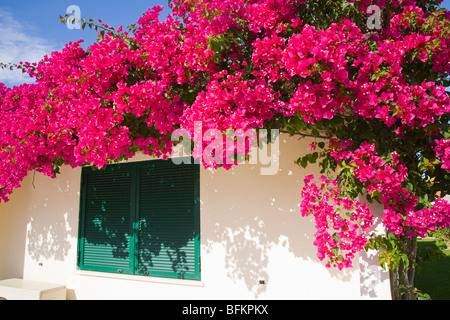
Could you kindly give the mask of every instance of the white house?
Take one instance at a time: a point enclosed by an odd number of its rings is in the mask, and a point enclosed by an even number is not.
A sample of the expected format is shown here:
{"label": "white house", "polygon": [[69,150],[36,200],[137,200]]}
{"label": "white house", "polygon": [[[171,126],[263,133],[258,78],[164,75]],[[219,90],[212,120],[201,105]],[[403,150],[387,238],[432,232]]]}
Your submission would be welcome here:
{"label": "white house", "polygon": [[[279,138],[279,155],[278,172],[274,175],[262,175],[260,170],[268,164],[243,164],[230,170],[193,169],[183,180],[190,183],[179,188],[189,191],[178,198],[164,197],[165,189],[173,186],[172,182],[160,186],[157,178],[148,182],[142,174],[160,167],[160,163],[143,156],[138,156],[126,166],[118,167],[111,171],[111,179],[97,172],[99,177],[87,169],[64,167],[56,180],[31,172],[7,203],[0,205],[0,279],[17,278],[66,285],[67,299],[234,299],[273,299],[277,300],[304,299],[390,299],[389,275],[376,264],[376,257],[362,253],[356,260],[353,268],[341,271],[326,268],[324,263],[317,259],[314,243],[314,219],[301,217],[299,207],[304,176],[314,173],[310,167],[306,171],[293,162],[308,151],[309,140],[282,134]],[[167,219],[150,214],[142,199],[151,199],[150,207],[158,207],[163,213],[165,208],[189,208],[192,219],[186,222],[177,216]],[[144,168],[140,175],[122,173],[124,169]],[[126,205],[127,216],[115,215],[121,205]],[[119,184],[122,179],[131,182],[131,191]],[[97,202],[102,194],[110,197]],[[173,229],[164,226],[175,221]],[[131,229],[120,231],[121,225]],[[140,196],[148,186],[145,196]]]}

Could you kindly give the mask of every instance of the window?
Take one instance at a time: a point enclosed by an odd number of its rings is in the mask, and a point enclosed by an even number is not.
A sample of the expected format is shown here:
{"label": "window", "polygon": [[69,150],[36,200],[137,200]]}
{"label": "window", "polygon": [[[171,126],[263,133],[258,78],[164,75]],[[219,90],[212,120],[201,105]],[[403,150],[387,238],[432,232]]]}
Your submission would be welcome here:
{"label": "window", "polygon": [[80,211],[80,223],[78,253],[78,267],[82,270],[86,270],[149,276],[200,280],[200,253],[199,172],[199,166],[195,164],[175,164],[171,161],[155,160],[149,161],[110,165],[98,171],[88,167],[82,169]]}

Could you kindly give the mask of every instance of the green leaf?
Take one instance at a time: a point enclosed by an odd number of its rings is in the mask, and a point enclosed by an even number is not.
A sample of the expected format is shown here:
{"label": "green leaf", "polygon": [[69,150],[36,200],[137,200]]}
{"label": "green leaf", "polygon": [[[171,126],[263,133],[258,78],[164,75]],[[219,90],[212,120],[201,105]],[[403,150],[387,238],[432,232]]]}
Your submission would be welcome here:
{"label": "green leaf", "polygon": [[376,199],[381,201],[381,193],[377,190],[373,190],[370,195],[372,199]]}
{"label": "green leaf", "polygon": [[381,254],[380,255],[378,259],[378,263],[385,271],[386,269],[386,265],[385,267],[386,261],[386,257],[383,253]]}
{"label": "green leaf", "polygon": [[301,160],[301,166],[304,168],[306,168],[308,164],[308,161],[306,157],[303,157]]}

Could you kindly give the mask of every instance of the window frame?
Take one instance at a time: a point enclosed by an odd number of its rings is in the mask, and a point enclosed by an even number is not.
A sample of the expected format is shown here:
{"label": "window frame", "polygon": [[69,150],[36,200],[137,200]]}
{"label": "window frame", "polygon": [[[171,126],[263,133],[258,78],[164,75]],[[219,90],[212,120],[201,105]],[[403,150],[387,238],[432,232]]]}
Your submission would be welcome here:
{"label": "window frame", "polygon": [[[79,223],[78,234],[77,261],[77,269],[85,271],[92,271],[117,274],[166,278],[174,279],[201,280],[200,235],[200,170],[199,165],[194,163],[191,157],[177,158],[177,164],[169,160],[163,160],[159,159],[143,161],[129,162],[108,165],[102,169],[96,169],[93,167],[86,167],[82,168],[81,178],[80,195]],[[193,176],[194,210],[194,264],[195,270],[180,277],[180,274],[176,272],[157,271],[141,272],[139,269],[139,227],[140,219],[139,202],[140,170],[144,169],[168,167],[177,167],[187,165],[193,166],[194,170]],[[96,170],[107,172],[131,170],[130,211],[129,239],[128,246],[128,268],[124,268],[119,270],[115,267],[84,264],[83,254],[84,252],[86,216],[87,187],[87,174]]]}

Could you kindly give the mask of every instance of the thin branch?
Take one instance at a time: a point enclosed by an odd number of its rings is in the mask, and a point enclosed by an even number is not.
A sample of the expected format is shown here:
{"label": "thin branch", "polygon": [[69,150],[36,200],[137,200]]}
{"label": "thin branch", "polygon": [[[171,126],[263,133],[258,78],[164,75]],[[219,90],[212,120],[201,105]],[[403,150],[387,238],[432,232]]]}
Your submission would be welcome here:
{"label": "thin branch", "polygon": [[309,137],[321,139],[328,140],[332,137],[328,137],[319,135],[318,136],[316,135],[304,133],[296,132],[291,132],[283,130],[280,130],[280,132],[285,133],[292,135],[299,135],[303,137],[304,138]]}
{"label": "thin branch", "polygon": [[33,188],[36,189],[34,184],[35,178],[36,170],[34,170],[32,184]]}

